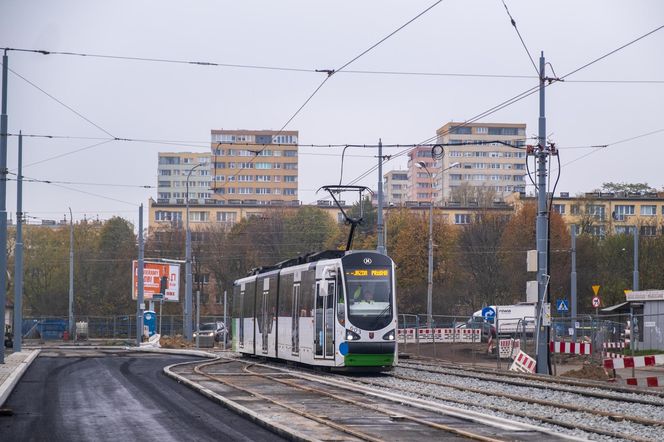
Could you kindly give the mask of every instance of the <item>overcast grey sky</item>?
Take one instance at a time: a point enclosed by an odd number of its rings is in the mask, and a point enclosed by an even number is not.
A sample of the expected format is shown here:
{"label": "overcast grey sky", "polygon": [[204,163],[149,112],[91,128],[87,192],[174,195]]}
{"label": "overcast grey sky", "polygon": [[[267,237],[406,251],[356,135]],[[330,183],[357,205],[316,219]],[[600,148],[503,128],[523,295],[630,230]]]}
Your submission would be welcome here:
{"label": "overcast grey sky", "polygon": [[[176,144],[114,141],[88,148],[102,140],[24,138],[24,175],[34,179],[107,185],[25,183],[24,211],[37,218],[60,219],[70,206],[76,218],[122,216],[136,221],[139,206],[157,191],[119,185],[156,186],[157,151],[209,151],[210,129],[280,129],[326,77],[323,73],[249,69],[9,52],[9,68],[16,72],[9,75],[9,132],[66,136],[184,141]],[[338,69],[435,2],[429,1],[180,1],[99,1],[3,0],[0,9],[0,46],[134,57],[310,69]],[[465,121],[536,85],[535,71],[508,17],[501,0],[445,0],[345,69],[349,70],[526,76],[534,78],[511,78],[340,73],[333,75],[286,129],[299,131],[301,144],[375,144],[380,137],[387,144],[413,144],[430,138],[446,121]],[[662,110],[664,99],[664,30],[659,31],[546,89],[547,132],[558,145],[563,166],[558,191],[588,192],[607,181],[646,182],[652,186],[664,188],[664,121]],[[612,1],[565,1],[505,0],[535,63],[541,50],[560,77],[664,24],[664,2],[658,0]],[[314,191],[321,186],[340,182],[341,148],[300,148],[299,199],[307,204],[319,198]],[[485,118],[485,122],[526,123],[528,136],[537,134],[538,97],[537,93]],[[374,149],[348,148],[343,182],[356,178],[375,164]],[[571,147],[612,143],[660,130],[653,134],[598,150]],[[9,137],[9,172],[15,172],[17,137]],[[16,211],[15,181],[8,184],[8,212]],[[385,164],[385,171],[405,167],[407,159],[403,155]],[[359,183],[376,188],[376,173]],[[95,125],[55,101],[35,86],[66,104]],[[395,154],[404,149],[387,149],[385,154]]]}

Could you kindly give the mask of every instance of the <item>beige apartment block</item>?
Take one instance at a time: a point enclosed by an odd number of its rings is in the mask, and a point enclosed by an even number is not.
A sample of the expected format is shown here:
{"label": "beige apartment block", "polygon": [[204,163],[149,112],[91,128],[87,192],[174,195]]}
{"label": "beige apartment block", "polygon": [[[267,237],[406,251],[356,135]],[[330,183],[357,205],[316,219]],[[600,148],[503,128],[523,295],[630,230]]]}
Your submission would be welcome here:
{"label": "beige apartment block", "polygon": [[211,184],[213,199],[231,204],[247,203],[266,204],[277,204],[298,201],[298,131],[246,130],[211,130],[212,179]]}
{"label": "beige apartment block", "polygon": [[158,152],[158,190],[157,201],[162,204],[183,204],[186,198],[187,182],[189,186],[189,202],[202,204],[207,200],[211,200],[211,184],[212,180],[211,171],[210,153],[178,152]]}
{"label": "beige apartment block", "polygon": [[[444,150],[444,155],[436,164],[437,168],[434,186],[439,193],[439,200],[466,203],[484,197],[490,200],[500,200],[514,192],[524,192],[526,183],[526,125],[510,123],[467,123],[449,122],[437,130],[437,141]],[[450,168],[453,163],[459,163],[456,167]]]}

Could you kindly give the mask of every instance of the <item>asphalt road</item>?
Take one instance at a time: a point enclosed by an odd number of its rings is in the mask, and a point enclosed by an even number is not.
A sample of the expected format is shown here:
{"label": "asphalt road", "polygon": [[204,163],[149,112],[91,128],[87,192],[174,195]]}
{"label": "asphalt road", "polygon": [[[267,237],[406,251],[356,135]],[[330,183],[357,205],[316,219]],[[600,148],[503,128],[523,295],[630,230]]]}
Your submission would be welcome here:
{"label": "asphalt road", "polygon": [[0,440],[5,441],[218,441],[278,441],[283,439],[250,422],[164,375],[161,369],[167,365],[192,359],[185,357],[123,353],[109,354],[70,352],[66,356],[39,357],[34,361],[4,406],[14,411],[12,416],[0,416]]}

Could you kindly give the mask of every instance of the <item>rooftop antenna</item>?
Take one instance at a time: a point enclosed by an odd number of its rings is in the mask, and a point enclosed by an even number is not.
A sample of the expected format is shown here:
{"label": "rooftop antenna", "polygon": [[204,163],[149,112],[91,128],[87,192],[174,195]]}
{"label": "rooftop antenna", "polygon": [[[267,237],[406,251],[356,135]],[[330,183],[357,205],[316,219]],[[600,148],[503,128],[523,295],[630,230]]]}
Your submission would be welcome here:
{"label": "rooftop antenna", "polygon": [[[322,189],[328,192],[344,216],[346,224],[350,224],[351,228],[349,234],[346,247],[346,251],[350,250],[351,248],[355,230],[357,226],[362,224],[363,220],[363,203],[362,194],[366,191],[373,195],[373,192],[367,186],[341,185],[328,185],[326,186],[322,186],[316,193]],[[335,194],[340,194],[344,192],[349,192],[351,191],[357,191],[359,196],[360,208],[360,212],[359,217],[355,218],[350,217],[348,213],[344,209],[340,201],[336,198]]]}

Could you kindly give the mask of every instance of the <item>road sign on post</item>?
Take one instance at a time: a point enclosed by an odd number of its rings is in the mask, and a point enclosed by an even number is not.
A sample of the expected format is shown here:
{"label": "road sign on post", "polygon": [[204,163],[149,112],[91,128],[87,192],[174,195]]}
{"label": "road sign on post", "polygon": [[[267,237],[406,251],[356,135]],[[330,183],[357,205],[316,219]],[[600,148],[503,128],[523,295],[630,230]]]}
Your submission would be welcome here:
{"label": "road sign on post", "polygon": [[593,285],[592,288],[593,291],[595,296],[597,297],[600,287],[600,285]]}
{"label": "road sign on post", "polygon": [[592,298],[592,305],[594,308],[598,308],[600,306],[601,302],[600,298],[597,296],[596,296]]}
{"label": "road sign on post", "polygon": [[569,307],[568,300],[566,299],[558,299],[556,302],[556,307],[558,312],[565,312],[569,311]]}
{"label": "road sign on post", "polygon": [[482,317],[488,322],[493,323],[496,315],[496,311],[491,307],[484,307],[482,310]]}

